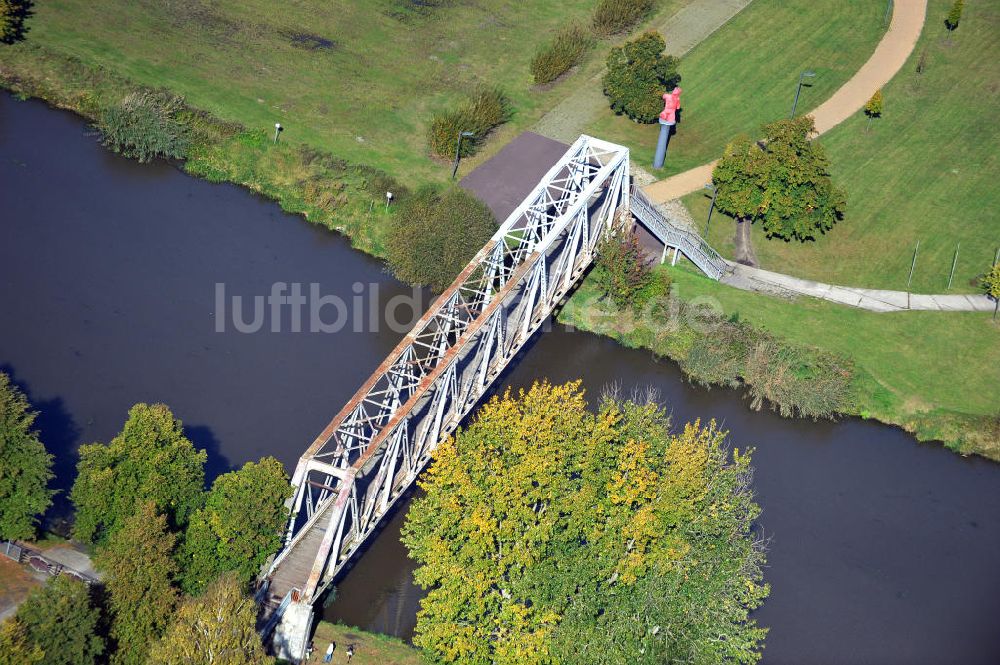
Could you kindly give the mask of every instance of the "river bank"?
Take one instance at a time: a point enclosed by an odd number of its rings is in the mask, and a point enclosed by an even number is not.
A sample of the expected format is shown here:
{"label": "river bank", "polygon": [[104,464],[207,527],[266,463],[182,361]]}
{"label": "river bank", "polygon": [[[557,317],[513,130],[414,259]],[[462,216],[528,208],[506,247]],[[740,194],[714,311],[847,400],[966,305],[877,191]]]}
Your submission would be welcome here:
{"label": "river bank", "polygon": [[[656,268],[671,281],[672,293],[662,304],[650,305],[642,313],[609,311],[593,278],[587,277],[559,315],[560,322],[610,337],[628,347],[645,349],[678,363],[690,381],[707,386],[723,385],[744,390],[751,409],[770,408],[787,417],[820,417],[855,416],[901,427],[921,441],[938,441],[962,455],[976,454],[1000,462],[1000,405],[996,401],[995,387],[1000,380],[1000,330],[989,314],[966,312],[916,312],[872,313],[807,298],[785,299],[762,294],[745,293],[709,280],[686,266]],[[952,353],[957,339],[963,340],[961,360]],[[749,332],[740,335],[727,330],[735,327]]]}
{"label": "river bank", "polygon": [[[380,170],[349,163],[300,144],[273,141],[261,130],[249,130],[193,109],[184,116],[195,142],[182,168],[187,172],[214,182],[232,182],[277,201],[285,211],[300,214],[313,223],[344,233],[356,248],[380,258],[384,256],[382,240],[394,211],[377,203],[386,191],[404,192],[405,187]],[[915,382],[897,381],[892,372],[880,382],[864,369],[854,384],[855,397],[850,406],[838,409],[842,415],[856,415],[903,427],[921,440],[938,440],[961,454],[977,454],[1000,461],[1000,420],[991,411],[969,412],[940,406],[922,390],[920,377]],[[37,97],[56,107],[68,109],[95,123],[101,111],[142,86],[28,42],[4,51],[0,64],[0,83],[20,97]],[[580,310],[584,295],[577,295],[560,317],[577,327],[609,336],[629,346],[638,345],[679,362],[684,360],[676,345],[636,342],[636,336],[599,323],[599,312]],[[910,363],[906,356],[927,358],[919,346],[902,348],[901,364]],[[984,364],[985,368],[1000,366],[1000,361]],[[756,323],[770,329],[766,320]],[[654,338],[643,332],[639,337]],[[849,351],[845,359],[854,360]]]}
{"label": "river bank", "polygon": [[[207,477],[271,454],[291,469],[304,449],[402,337],[380,317],[376,329],[368,324],[371,306],[413,291],[387,274],[381,262],[351,248],[344,237],[291,215],[243,188],[192,178],[162,161],[142,165],[105,151],[78,116],[0,94],[0,182],[17,195],[7,198],[0,249],[0,306],[7,317],[0,329],[0,363],[39,410],[40,436],[55,457],[56,487],[66,489],[73,479],[78,445],[112,438],[120,430],[129,406],[138,401],[168,403],[197,447],[208,451]],[[733,446],[755,446],[754,494],[763,509],[758,528],[770,544],[766,576],[773,593],[754,617],[770,630],[762,663],[843,662],[993,664],[1000,654],[995,622],[1000,586],[995,563],[1000,541],[1000,466],[981,459],[960,457],[935,445],[920,445],[900,430],[853,418],[815,422],[749,410],[738,390],[691,387],[674,362],[657,362],[648,351],[626,348],[610,338],[572,330],[553,321],[498,381],[496,391],[517,390],[543,378],[559,383],[580,378],[593,401],[610,385],[626,394],[653,388],[677,424],[713,418],[729,431]],[[412,564],[398,538],[407,505],[403,503],[337,584],[337,596],[323,612],[326,619],[408,639],[423,592],[413,585]],[[218,331],[215,284],[224,283],[227,295],[243,297],[246,321],[251,320],[253,297],[265,297],[276,283],[317,283],[321,293],[353,303],[360,283],[364,302],[360,333],[348,324],[333,332],[291,332],[287,313],[278,332],[263,324],[258,332]],[[414,302],[417,316],[427,308],[427,296]]]}

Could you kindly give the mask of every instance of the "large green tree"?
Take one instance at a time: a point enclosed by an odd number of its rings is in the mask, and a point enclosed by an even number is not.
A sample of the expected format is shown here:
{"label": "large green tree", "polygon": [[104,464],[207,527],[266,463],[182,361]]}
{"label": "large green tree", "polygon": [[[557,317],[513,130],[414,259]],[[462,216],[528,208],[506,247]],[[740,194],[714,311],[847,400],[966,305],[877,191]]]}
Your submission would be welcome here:
{"label": "large green tree", "polygon": [[201,597],[189,599],[179,610],[175,620],[162,638],[151,650],[148,665],[270,665],[275,661],[265,653],[255,626],[257,614],[256,604],[242,593],[242,583],[234,577],[227,575],[215,581]]}
{"label": "large green tree", "polygon": [[91,665],[98,662],[105,649],[105,640],[101,633],[101,612],[93,601],[90,587],[68,575],[62,575],[33,591],[17,610],[16,617],[25,627],[28,641],[38,646],[46,654],[45,665]]}
{"label": "large green tree", "polygon": [[52,491],[48,489],[48,482],[53,476],[51,471],[52,456],[47,453],[33,426],[37,414],[31,411],[25,395],[13,385],[6,373],[0,372],[0,537],[7,539],[31,539],[36,533],[37,517],[51,505]]}
{"label": "large green tree", "polygon": [[674,432],[660,407],[607,398],[596,414],[589,411],[578,382],[561,386],[537,385],[515,398],[508,394],[485,405],[469,429],[442,443],[422,484],[427,494],[413,502],[402,537],[419,566],[414,579],[430,592],[423,600],[414,640],[435,661],[453,663],[751,663],[757,661],[765,631],[747,616],[769,593],[762,579],[763,550],[751,535],[751,524],[759,512],[750,492],[750,455],[727,451],[724,431],[694,423]]}
{"label": "large green tree", "polygon": [[388,260],[398,278],[408,283],[429,285],[439,292],[451,284],[468,262],[492,236],[497,227],[496,220],[488,207],[471,194],[456,185],[443,190],[433,186],[425,186],[404,200],[386,237],[386,252]]}
{"label": "large green tree", "polygon": [[44,660],[45,654],[42,649],[28,640],[26,626],[15,618],[9,618],[0,625],[0,665],[33,665]]}
{"label": "large green tree", "polygon": [[246,584],[256,575],[268,556],[277,551],[281,542],[281,532],[288,515],[285,503],[291,492],[288,477],[281,463],[273,457],[266,457],[257,463],[249,462],[239,470],[221,475],[216,479],[203,507],[196,511],[190,521],[182,548],[181,562],[183,586],[189,593],[198,593],[223,572],[232,571],[240,584]]}
{"label": "large green tree", "polygon": [[169,531],[166,515],[158,513],[154,502],[148,501],[137,506],[136,512],[124,520],[121,526],[98,551],[96,562],[108,591],[108,605],[112,619],[111,636],[117,645],[111,663],[125,665],[143,665],[151,644],[160,637],[171,621],[179,594],[172,584],[178,571],[172,554],[177,537]]}
{"label": "large green tree", "polygon": [[174,418],[168,407],[162,404],[150,405],[140,403],[132,407],[122,432],[106,445],[98,443],[81,446],[77,480],[72,489],[71,498],[76,507],[74,536],[83,542],[102,543],[115,533],[141,502],[153,501],[158,509],[166,514],[174,527],[183,527],[203,500],[205,451],[196,450],[183,433],[182,423]]}
{"label": "large green tree", "polygon": [[662,94],[671,90],[681,81],[678,71],[679,61],[675,56],[664,55],[665,41],[656,31],[649,31],[639,37],[611,50],[607,60],[607,69],[603,81],[604,94],[609,98],[612,110],[640,123],[654,123],[663,108]]}
{"label": "large green tree", "polygon": [[821,145],[811,138],[816,129],[811,115],[766,124],[762,129],[764,140],[754,141],[743,135],[730,143],[713,171],[713,183],[717,189],[716,208],[737,219],[739,239],[749,252],[749,224],[759,223],[768,237],[802,241],[814,239],[831,228],[843,216],[847,195],[833,183],[828,159]]}

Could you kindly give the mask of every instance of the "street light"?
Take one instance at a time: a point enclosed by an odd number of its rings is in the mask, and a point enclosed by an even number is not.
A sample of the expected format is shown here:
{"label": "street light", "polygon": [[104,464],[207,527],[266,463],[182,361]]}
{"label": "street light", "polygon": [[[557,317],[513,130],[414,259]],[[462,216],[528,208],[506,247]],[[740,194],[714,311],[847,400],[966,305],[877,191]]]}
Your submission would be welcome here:
{"label": "street light", "polygon": [[703,235],[703,237],[707,242],[710,223],[716,202],[716,200],[718,193],[718,189],[710,183],[704,185],[705,189],[712,191],[712,198],[705,228]]}
{"label": "street light", "polygon": [[812,71],[805,71],[800,74],[791,112],[789,118],[791,119],[795,117],[795,112],[801,89],[804,84],[804,78],[811,78],[816,76],[816,73]]}
{"label": "street light", "polygon": [[458,134],[458,138],[456,148],[456,152],[452,174],[452,179],[454,180],[456,176],[460,158],[460,152],[462,140],[463,137],[473,137],[475,132],[467,131],[462,131]]}

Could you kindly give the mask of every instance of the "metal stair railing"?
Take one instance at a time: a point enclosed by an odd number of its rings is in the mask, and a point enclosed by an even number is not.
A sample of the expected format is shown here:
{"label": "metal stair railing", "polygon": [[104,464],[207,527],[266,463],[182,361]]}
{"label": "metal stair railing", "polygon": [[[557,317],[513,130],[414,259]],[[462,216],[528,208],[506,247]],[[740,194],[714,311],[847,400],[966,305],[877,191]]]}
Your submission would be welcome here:
{"label": "metal stair railing", "polygon": [[672,224],[645,196],[639,187],[632,185],[631,192],[630,211],[644,226],[666,246],[676,248],[710,278],[718,280],[729,270],[729,265],[701,236]]}

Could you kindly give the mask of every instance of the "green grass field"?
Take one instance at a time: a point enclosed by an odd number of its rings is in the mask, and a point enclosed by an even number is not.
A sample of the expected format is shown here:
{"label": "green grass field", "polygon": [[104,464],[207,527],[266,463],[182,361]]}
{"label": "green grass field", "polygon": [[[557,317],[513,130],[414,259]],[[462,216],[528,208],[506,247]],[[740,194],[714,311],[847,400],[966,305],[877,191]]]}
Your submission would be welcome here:
{"label": "green grass field", "polygon": [[[757,0],[681,59],[682,117],[671,140],[666,165],[656,174],[665,177],[718,158],[726,144],[739,133],[753,133],[763,123],[789,116],[799,74],[805,69],[817,72],[811,86],[803,88],[798,107],[801,112],[819,104],[850,78],[871,54],[884,31],[882,25],[885,3],[881,0]],[[609,111],[587,131],[593,135],[628,145],[643,168],[650,168],[658,132],[657,125],[639,125]]]}
{"label": "green grass field", "polygon": [[168,88],[185,96],[190,104],[249,127],[272,128],[276,121],[285,126],[285,141],[304,142],[348,160],[382,168],[392,174],[422,180],[446,178],[451,170],[428,157],[426,130],[434,111],[456,104],[479,83],[501,86],[511,97],[517,114],[497,139],[501,141],[532,122],[564,91],[560,85],[542,91],[533,88],[527,66],[538,45],[568,20],[588,21],[594,0],[498,0],[487,3],[445,3],[441,8],[408,0],[367,0],[363,2],[298,2],[171,0],[53,0],[37,4],[30,22],[29,41],[150,86]]}
{"label": "green grass field", "polygon": [[[997,128],[1000,119],[1000,6],[996,3],[968,3],[960,26],[949,39],[942,20],[951,4],[946,0],[931,0],[922,37],[904,69],[884,88],[885,111],[866,134],[867,119],[861,112],[819,139],[830,155],[836,180],[849,192],[846,219],[816,242],[804,243],[768,240],[756,229],[753,243],[762,267],[822,281],[864,287],[905,290],[914,248],[920,242],[911,290],[924,293],[977,292],[979,276],[988,268],[1000,243],[1000,228],[996,212],[1000,207],[998,140]],[[731,255],[734,228],[730,219],[715,215],[709,241],[725,254]],[[699,223],[705,222],[709,201],[699,193],[684,199]],[[946,289],[955,251],[960,243],[958,262],[951,290]],[[922,56],[927,66],[921,75],[915,70]]]}

